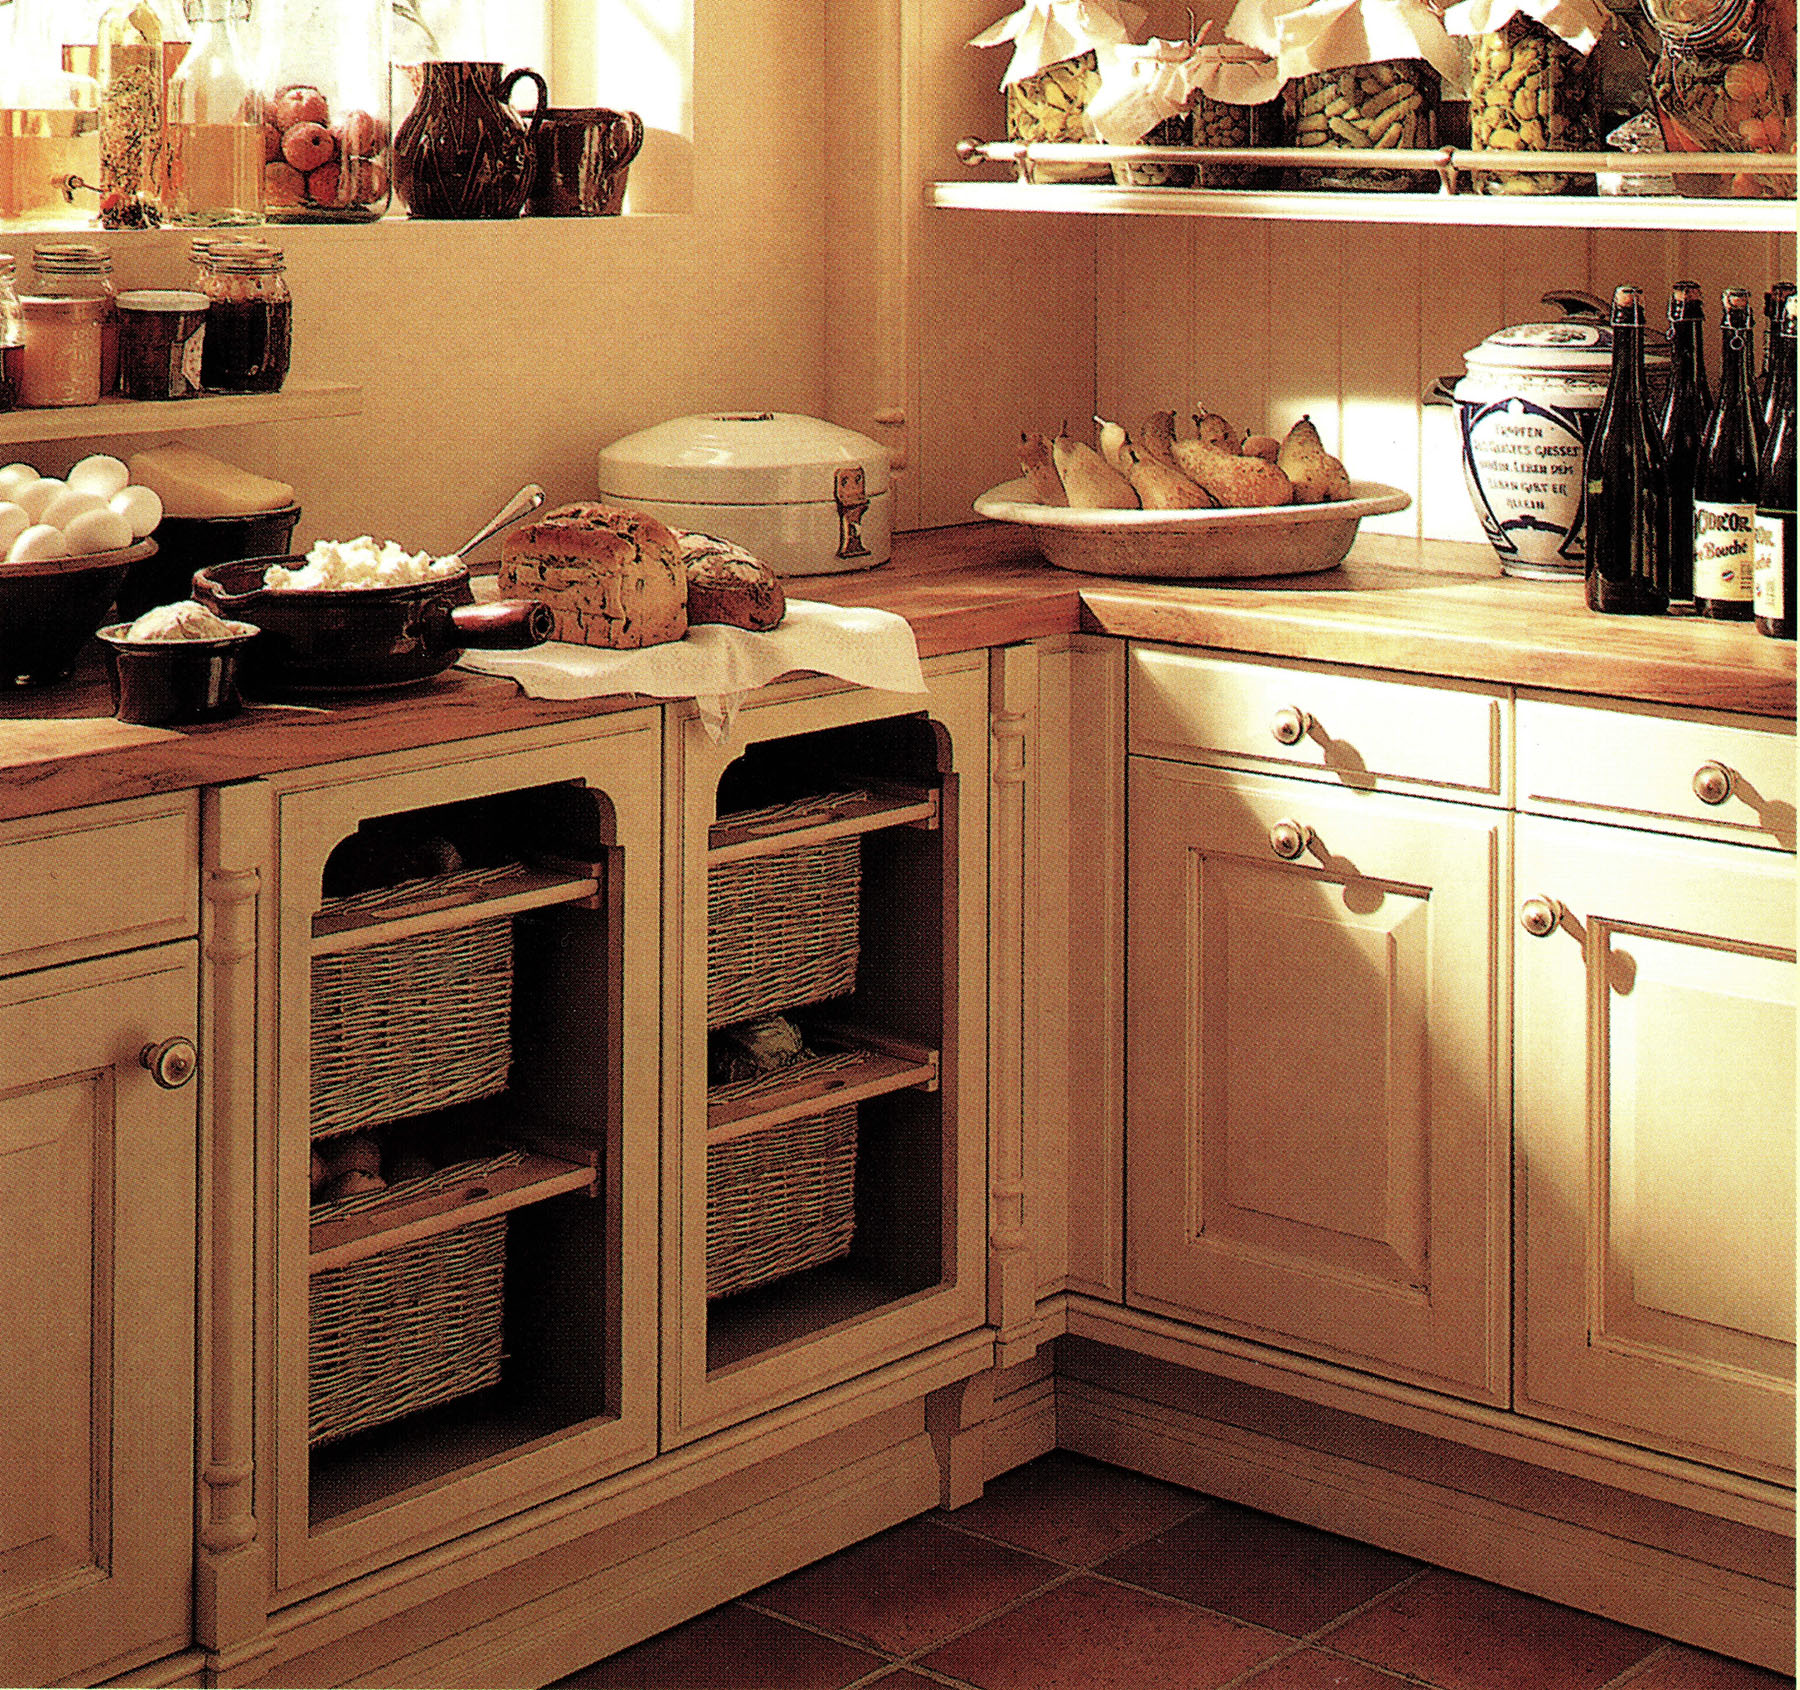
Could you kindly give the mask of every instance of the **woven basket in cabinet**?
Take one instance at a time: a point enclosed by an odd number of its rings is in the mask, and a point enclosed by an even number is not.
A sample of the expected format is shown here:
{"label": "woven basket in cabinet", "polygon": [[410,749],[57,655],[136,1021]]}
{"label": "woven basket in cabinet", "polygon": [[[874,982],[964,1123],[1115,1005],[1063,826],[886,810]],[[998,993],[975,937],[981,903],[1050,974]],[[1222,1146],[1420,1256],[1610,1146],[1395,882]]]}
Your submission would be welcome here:
{"label": "woven basket in cabinet", "polygon": [[[707,1145],[707,1295],[709,1299],[744,1290],[847,1255],[854,1234],[858,1112],[854,1104],[779,1123]],[[826,1072],[853,1059],[826,1057],[763,1077],[711,1088],[710,1099],[776,1093],[800,1076]]]}
{"label": "woven basket in cabinet", "polygon": [[[311,1136],[316,1137],[372,1126],[498,1094],[506,1088],[511,1058],[512,932],[510,919],[503,917],[315,957],[311,967]],[[506,867],[465,870],[326,901],[322,914],[399,911],[430,897],[465,894],[517,872]]]}
{"label": "woven basket in cabinet", "polygon": [[[317,1446],[498,1383],[503,1359],[503,1302],[507,1215],[500,1214],[408,1242],[351,1263],[314,1274],[310,1282],[309,1385],[309,1442]],[[456,1163],[423,1178],[313,1206],[314,1222],[392,1207],[518,1163],[521,1153],[515,1151]]]}
{"label": "woven basket in cabinet", "polygon": [[[851,836],[716,865],[709,874],[707,1027],[711,1028],[847,994],[854,989],[859,956],[860,839]],[[732,824],[775,820],[820,808],[820,800],[808,799],[730,815]]]}

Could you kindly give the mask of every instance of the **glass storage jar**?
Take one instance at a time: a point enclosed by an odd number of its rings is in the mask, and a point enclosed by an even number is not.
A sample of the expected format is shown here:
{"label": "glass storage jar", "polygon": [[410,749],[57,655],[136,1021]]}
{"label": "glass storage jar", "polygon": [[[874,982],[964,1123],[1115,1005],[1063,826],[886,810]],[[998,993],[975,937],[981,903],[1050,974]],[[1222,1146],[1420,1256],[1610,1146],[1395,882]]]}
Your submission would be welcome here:
{"label": "glass storage jar", "polygon": [[55,0],[14,0],[0,9],[0,161],[0,221],[38,224],[67,223],[71,216],[72,182],[93,184],[99,177],[98,90],[92,75],[63,68],[60,45],[64,31]]}
{"label": "glass storage jar", "polygon": [[[1472,38],[1469,108],[1472,146],[1478,150],[1539,152],[1591,150],[1593,140],[1590,59],[1533,18],[1516,13],[1499,29]],[[1562,194],[1594,191],[1594,177],[1589,173],[1475,171],[1472,178],[1477,191],[1492,194]]]}
{"label": "glass storage jar", "polygon": [[93,243],[59,242],[39,245],[33,249],[29,295],[41,298],[77,298],[98,302],[97,311],[83,316],[98,323],[100,336],[99,397],[111,396],[117,389],[119,358],[119,327],[110,253]]}
{"label": "glass storage jar", "polygon": [[262,222],[263,127],[260,98],[252,78],[253,48],[248,0],[186,0],[186,16],[194,34],[169,84],[167,111],[168,183],[165,208],[170,222],[187,225],[255,224]]}
{"label": "glass storage jar", "polygon": [[[1284,145],[1282,100],[1279,95],[1263,101],[1225,100],[1203,87],[1196,92],[1192,115],[1193,144],[1198,147],[1270,147]],[[1241,79],[1270,67],[1268,54],[1247,45],[1229,42],[1200,48],[1200,56],[1209,63],[1221,84]],[[1272,166],[1239,163],[1197,165],[1195,179],[1197,186],[1208,188],[1251,188],[1275,185],[1279,172]]]}
{"label": "glass storage jar", "polygon": [[87,297],[27,295],[21,298],[24,338],[19,394],[21,407],[36,408],[96,405],[110,390],[103,383],[104,323],[111,311],[111,301]]}
{"label": "glass storage jar", "polygon": [[[1309,73],[1287,82],[1283,94],[1290,145],[1301,148],[1340,149],[1427,149],[1435,147],[1441,94],[1438,73],[1423,59],[1395,59]],[[1389,191],[1429,191],[1437,186],[1435,171],[1346,166],[1299,169],[1296,174],[1300,186]]]}
{"label": "glass storage jar", "polygon": [[[1669,152],[1789,153],[1795,146],[1795,0],[1644,0],[1661,47],[1650,79],[1655,110]],[[1678,172],[1677,189],[1686,196],[1790,197],[1794,191],[1792,176],[1759,176],[1748,168],[1730,176]]]}
{"label": "glass storage jar", "polygon": [[242,241],[216,244],[210,249],[205,288],[208,305],[201,366],[201,385],[210,391],[267,393],[279,391],[288,373],[291,349],[292,302],[281,251],[263,242]]}
{"label": "glass storage jar", "polygon": [[[1074,57],[1051,63],[1038,72],[1005,85],[1005,107],[1008,139],[1019,142],[1080,143],[1096,139],[1085,108],[1100,86],[1097,54],[1092,49]],[[1019,166],[1019,175],[1042,181],[1104,181],[1112,179],[1108,163],[1054,162]]]}
{"label": "glass storage jar", "polygon": [[16,260],[11,253],[0,253],[0,412],[11,410],[18,406],[23,354],[23,323],[22,310],[16,288]]}
{"label": "glass storage jar", "polygon": [[390,200],[392,8],[388,0],[276,0],[265,88],[263,146],[263,195],[266,218],[274,222],[370,222],[383,216]]}

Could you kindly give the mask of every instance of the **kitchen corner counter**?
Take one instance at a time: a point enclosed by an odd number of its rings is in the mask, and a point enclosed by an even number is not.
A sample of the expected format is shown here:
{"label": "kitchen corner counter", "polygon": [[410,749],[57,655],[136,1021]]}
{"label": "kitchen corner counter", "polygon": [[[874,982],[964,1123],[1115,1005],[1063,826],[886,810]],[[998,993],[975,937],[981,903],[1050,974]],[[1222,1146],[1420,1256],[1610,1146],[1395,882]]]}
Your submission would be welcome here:
{"label": "kitchen corner counter", "polygon": [[[1692,618],[1603,618],[1586,611],[1579,585],[1507,579],[1487,547],[1363,535],[1338,570],[1261,582],[1169,583],[1080,575],[1046,565],[1026,537],[1003,525],[981,522],[896,536],[892,563],[870,571],[795,579],[790,596],[893,610],[909,619],[924,657],[1082,632],[1625,699],[1792,719],[1795,707],[1795,646],[1759,637],[1750,625],[1706,623]],[[245,779],[266,773],[598,715],[651,702],[636,696],[552,702],[525,697],[513,683],[454,670],[417,689],[334,702],[330,707],[254,706],[228,722],[178,732],[114,721],[96,646],[81,671],[59,686],[0,697],[0,819]]]}

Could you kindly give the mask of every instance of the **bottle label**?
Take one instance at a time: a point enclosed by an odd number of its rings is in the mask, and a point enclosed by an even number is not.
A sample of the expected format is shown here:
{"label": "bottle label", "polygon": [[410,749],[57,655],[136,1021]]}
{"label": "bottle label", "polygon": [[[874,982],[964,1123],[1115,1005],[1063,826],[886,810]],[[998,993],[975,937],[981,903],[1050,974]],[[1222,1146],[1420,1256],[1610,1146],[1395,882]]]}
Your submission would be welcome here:
{"label": "bottle label", "polygon": [[1756,507],[1749,503],[1722,503],[1694,500],[1694,591],[1697,598],[1750,602],[1753,595]]}
{"label": "bottle label", "polygon": [[1754,615],[1765,620],[1785,620],[1792,612],[1785,600],[1785,530],[1788,519],[1783,514],[1759,511],[1755,520],[1755,558],[1753,600]]}

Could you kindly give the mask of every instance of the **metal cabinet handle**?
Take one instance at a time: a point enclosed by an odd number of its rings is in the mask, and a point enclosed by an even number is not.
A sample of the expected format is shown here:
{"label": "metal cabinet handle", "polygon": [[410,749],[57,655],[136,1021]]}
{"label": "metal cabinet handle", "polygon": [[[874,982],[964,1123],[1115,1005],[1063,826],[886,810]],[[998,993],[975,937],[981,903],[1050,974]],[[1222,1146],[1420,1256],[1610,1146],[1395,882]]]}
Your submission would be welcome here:
{"label": "metal cabinet handle", "polygon": [[1311,829],[1296,820],[1284,818],[1276,822],[1270,829],[1269,842],[1272,850],[1277,857],[1289,861],[1295,860],[1312,847],[1314,837]]}
{"label": "metal cabinet handle", "polygon": [[1533,897],[1526,900],[1521,907],[1520,924],[1527,933],[1534,937],[1543,938],[1555,932],[1560,925],[1564,912],[1563,906],[1556,900],[1544,897]]}
{"label": "metal cabinet handle", "polygon": [[1285,746],[1297,745],[1313,727],[1313,720],[1309,713],[1299,708],[1290,706],[1278,709],[1271,721],[1271,732],[1276,741]]}
{"label": "metal cabinet handle", "polygon": [[177,1036],[152,1045],[144,1046],[139,1055],[140,1064],[148,1071],[157,1085],[165,1089],[178,1090],[191,1081],[198,1067],[198,1053],[192,1041],[184,1037]]}
{"label": "metal cabinet handle", "polygon": [[1731,770],[1716,761],[1708,761],[1700,766],[1693,776],[1692,788],[1696,796],[1701,802],[1710,806],[1717,806],[1726,802],[1732,795],[1734,782]]}

